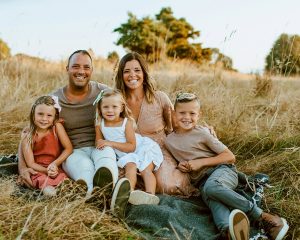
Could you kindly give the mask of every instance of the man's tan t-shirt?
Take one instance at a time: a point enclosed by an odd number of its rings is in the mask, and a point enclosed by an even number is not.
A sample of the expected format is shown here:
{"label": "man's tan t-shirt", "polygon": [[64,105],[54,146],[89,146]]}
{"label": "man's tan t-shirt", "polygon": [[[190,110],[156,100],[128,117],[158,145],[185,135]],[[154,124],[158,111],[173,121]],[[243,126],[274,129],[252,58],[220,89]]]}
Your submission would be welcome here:
{"label": "man's tan t-shirt", "polygon": [[94,128],[95,112],[96,106],[93,106],[93,103],[96,97],[103,89],[107,88],[107,86],[93,81],[91,81],[88,95],[82,101],[76,102],[69,102],[64,93],[64,87],[57,90],[52,94],[59,98],[59,103],[62,109],[60,113],[60,118],[64,119],[64,126],[67,133],[72,143],[74,149],[85,147],[91,147],[95,146],[95,126]]}

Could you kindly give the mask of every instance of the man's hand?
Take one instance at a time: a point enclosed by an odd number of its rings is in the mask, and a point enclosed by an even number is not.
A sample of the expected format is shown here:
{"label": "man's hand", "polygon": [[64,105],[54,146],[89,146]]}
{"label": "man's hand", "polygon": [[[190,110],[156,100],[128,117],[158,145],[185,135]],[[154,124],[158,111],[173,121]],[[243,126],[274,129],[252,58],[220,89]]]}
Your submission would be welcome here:
{"label": "man's hand", "polygon": [[101,150],[105,147],[108,146],[113,147],[111,145],[111,141],[100,139],[98,141],[97,139],[97,144],[96,148]]}
{"label": "man's hand", "polygon": [[31,168],[24,168],[20,173],[18,177],[17,183],[21,185],[24,185],[30,188],[34,187],[33,186],[32,180],[31,180],[30,176],[33,175],[37,174],[37,172]]}

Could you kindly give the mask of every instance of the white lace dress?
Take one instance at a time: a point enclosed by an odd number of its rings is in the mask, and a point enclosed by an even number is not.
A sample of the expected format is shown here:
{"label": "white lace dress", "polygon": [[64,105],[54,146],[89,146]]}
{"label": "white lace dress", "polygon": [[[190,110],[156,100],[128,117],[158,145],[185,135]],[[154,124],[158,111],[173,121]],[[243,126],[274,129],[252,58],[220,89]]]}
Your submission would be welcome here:
{"label": "white lace dress", "polygon": [[[159,146],[156,142],[151,139],[147,137],[143,137],[139,134],[135,133],[136,141],[136,148],[134,152],[127,153],[114,149],[117,156],[117,163],[120,168],[124,168],[127,163],[132,162],[136,164],[137,168],[140,172],[144,170],[152,161],[155,166],[155,172],[159,168],[163,160],[163,155],[161,150]],[[101,131],[105,139],[111,141],[125,143],[126,141],[125,133],[125,129],[127,121],[127,118],[125,118],[122,124],[122,126],[118,127],[106,127],[103,118],[101,124]]]}

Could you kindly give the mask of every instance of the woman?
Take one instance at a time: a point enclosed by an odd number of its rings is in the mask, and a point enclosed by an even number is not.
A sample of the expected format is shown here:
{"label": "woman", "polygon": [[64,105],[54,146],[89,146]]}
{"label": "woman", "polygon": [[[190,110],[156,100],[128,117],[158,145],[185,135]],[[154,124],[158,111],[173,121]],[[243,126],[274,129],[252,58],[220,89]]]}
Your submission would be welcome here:
{"label": "woman", "polygon": [[131,110],[136,121],[137,127],[136,132],[144,136],[150,137],[159,144],[163,152],[164,160],[160,168],[156,173],[157,183],[157,192],[175,195],[176,194],[185,195],[189,196],[197,190],[190,184],[188,175],[176,169],[177,164],[175,160],[165,148],[164,143],[167,134],[172,131],[171,111],[173,108],[171,101],[165,93],[156,90],[154,86],[154,82],[149,75],[147,63],[141,55],[135,52],[132,52],[127,54],[120,60],[116,76],[115,77],[115,87],[123,93],[128,105]]}

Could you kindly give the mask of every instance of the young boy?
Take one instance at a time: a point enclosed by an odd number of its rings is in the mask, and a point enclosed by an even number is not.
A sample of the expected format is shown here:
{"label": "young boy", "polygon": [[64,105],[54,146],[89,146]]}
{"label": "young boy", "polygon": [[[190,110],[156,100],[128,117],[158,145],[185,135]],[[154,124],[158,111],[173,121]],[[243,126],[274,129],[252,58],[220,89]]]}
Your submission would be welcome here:
{"label": "young boy", "polygon": [[[214,221],[221,234],[226,239],[249,239],[249,222],[245,213],[254,221],[258,220],[263,223],[271,239],[278,240],[282,239],[286,234],[289,227],[285,219],[264,212],[255,204],[234,191],[238,183],[238,178],[236,169],[234,165],[235,160],[235,156],[225,145],[212,135],[205,128],[196,125],[199,119],[200,106],[200,102],[196,95],[188,93],[182,93],[177,95],[174,106],[176,127],[174,132],[168,135],[166,141],[166,146],[171,153],[179,163],[178,168],[180,171],[189,173],[191,181],[195,186],[200,188],[202,198],[206,205],[211,209]],[[240,209],[235,211],[230,212],[231,209]],[[238,230],[236,229],[241,227],[242,231]]]}

